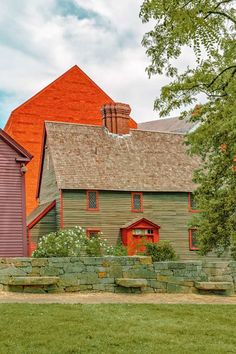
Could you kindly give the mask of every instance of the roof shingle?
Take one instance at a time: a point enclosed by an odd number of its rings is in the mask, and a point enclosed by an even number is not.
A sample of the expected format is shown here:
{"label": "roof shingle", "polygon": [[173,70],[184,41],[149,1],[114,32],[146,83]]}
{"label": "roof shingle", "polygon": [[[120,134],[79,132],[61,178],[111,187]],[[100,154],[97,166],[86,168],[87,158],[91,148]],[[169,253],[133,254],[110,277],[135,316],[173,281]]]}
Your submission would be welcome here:
{"label": "roof shingle", "polygon": [[97,126],[63,123],[45,122],[49,148],[51,153],[57,181],[58,188],[63,189],[84,189],[107,190],[138,191],[192,191],[195,187],[192,181],[192,170],[198,166],[198,160],[186,154],[186,148],[183,143],[184,138],[182,134],[165,133],[161,133],[137,130],[131,130],[129,135],[120,136],[109,133],[106,128]]}

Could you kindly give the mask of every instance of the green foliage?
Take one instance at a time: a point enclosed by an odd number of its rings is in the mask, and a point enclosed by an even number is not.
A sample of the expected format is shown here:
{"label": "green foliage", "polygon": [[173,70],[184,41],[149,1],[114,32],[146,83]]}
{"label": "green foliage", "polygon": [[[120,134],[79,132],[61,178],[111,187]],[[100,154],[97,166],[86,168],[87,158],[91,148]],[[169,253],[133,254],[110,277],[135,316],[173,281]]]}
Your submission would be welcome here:
{"label": "green foliage", "polygon": [[177,257],[175,251],[173,247],[169,242],[165,241],[160,241],[162,242],[154,243],[147,243],[146,246],[146,255],[148,255],[152,257],[153,262],[168,261],[173,261],[177,259]]}
{"label": "green foliage", "polygon": [[80,227],[76,226],[75,228],[56,231],[44,236],[39,241],[37,249],[33,253],[33,257],[39,258],[42,257],[61,257],[94,256],[112,255],[117,256],[122,255],[126,255],[126,249],[121,245],[114,246],[109,246],[106,240],[101,237],[102,235],[95,236],[89,239],[86,234],[85,230]]}
{"label": "green foliage", "polygon": [[[193,0],[147,0],[142,5],[140,15],[144,23],[154,19],[155,23],[154,28],[144,36],[143,43],[151,60],[151,64],[147,69],[149,75],[158,74],[164,74],[171,78],[171,83],[162,88],[160,97],[155,101],[155,108],[159,110],[162,116],[170,113],[172,109],[180,108],[185,109],[188,104],[192,106],[201,99],[203,103],[194,107],[190,112],[186,110],[181,116],[186,117],[199,124],[198,128],[186,137],[186,142],[190,153],[199,156],[201,164],[194,176],[194,180],[198,186],[195,196],[199,208],[202,212],[193,221],[194,226],[198,226],[198,234],[200,243],[201,253],[206,254],[211,251],[216,251],[219,256],[236,242],[236,106],[235,102],[236,92],[236,19],[235,0],[207,0],[203,1]],[[196,63],[193,67],[186,66],[185,71],[178,71],[175,59],[180,59],[186,46],[192,48],[196,58]]]}

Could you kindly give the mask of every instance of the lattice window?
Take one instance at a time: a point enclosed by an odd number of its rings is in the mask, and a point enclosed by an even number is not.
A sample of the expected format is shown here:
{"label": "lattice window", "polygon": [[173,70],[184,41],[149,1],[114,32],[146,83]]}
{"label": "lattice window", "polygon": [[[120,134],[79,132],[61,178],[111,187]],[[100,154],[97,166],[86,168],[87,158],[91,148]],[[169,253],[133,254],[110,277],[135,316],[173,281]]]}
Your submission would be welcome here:
{"label": "lattice window", "polygon": [[189,246],[190,250],[199,250],[199,246],[198,237],[197,229],[190,229],[189,232]]}
{"label": "lattice window", "polygon": [[87,229],[87,235],[91,240],[91,238],[95,238],[100,235],[101,231],[98,229]]}
{"label": "lattice window", "polygon": [[142,193],[132,193],[132,211],[137,212],[142,212],[143,210],[143,202]]}
{"label": "lattice window", "polygon": [[87,191],[87,209],[90,210],[98,210],[98,192],[96,191]]}

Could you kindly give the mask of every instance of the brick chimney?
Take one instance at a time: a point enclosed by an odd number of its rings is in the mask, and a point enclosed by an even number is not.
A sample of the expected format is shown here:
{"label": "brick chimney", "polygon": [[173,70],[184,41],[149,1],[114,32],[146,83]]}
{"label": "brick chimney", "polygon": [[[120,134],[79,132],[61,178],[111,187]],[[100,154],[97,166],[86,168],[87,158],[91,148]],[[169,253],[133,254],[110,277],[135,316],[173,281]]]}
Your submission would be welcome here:
{"label": "brick chimney", "polygon": [[103,126],[105,126],[111,133],[123,135],[121,134],[129,134],[130,129],[129,126],[129,122],[131,109],[129,105],[128,104],[120,103],[109,103],[111,104],[106,104],[102,106],[101,110],[103,122]]}

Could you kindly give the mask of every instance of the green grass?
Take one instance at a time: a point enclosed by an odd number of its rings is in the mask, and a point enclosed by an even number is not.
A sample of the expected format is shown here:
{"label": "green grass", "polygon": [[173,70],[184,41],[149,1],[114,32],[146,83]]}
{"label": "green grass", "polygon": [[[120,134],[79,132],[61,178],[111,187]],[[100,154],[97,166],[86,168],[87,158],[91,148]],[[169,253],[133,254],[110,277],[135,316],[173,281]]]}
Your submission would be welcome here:
{"label": "green grass", "polygon": [[0,304],[0,354],[43,354],[48,353],[52,354],[93,353],[124,353],[128,354],[137,353],[176,353],[205,353],[209,354],[236,353],[236,306],[232,305],[147,305],[143,304],[133,305],[126,304],[80,305],[62,305],[52,304],[48,305],[22,304]]}

